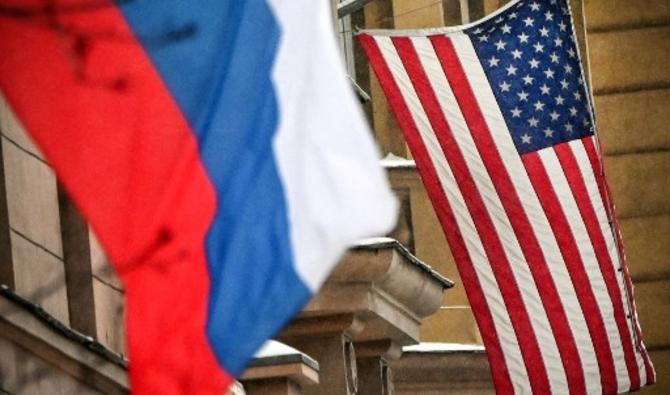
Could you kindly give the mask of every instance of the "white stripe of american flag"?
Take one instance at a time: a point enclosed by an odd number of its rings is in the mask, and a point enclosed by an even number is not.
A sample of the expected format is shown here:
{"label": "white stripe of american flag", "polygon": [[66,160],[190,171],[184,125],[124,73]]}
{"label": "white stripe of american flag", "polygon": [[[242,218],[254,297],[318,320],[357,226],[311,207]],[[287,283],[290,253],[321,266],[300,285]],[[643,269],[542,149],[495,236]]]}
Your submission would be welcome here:
{"label": "white stripe of american flag", "polygon": [[617,381],[620,381],[619,376],[623,373],[627,376],[626,368],[623,359],[623,351],[618,331],[614,319],[614,315],[603,277],[598,266],[593,246],[590,239],[578,208],[578,203],[575,199],[553,148],[537,151],[555,190],[562,208],[567,218],[585,267],[591,287],[595,294],[600,314],[604,322],[610,347],[612,352],[617,374]]}
{"label": "white stripe of american flag", "polygon": [[[500,201],[498,194],[478,152],[455,98],[451,103],[441,103],[443,108],[453,109],[455,113],[447,118],[461,151],[466,157],[467,164],[487,207],[509,260],[526,306],[548,371],[548,375],[552,389],[558,393],[568,393],[567,382],[558,349],[536,286],[511,225]],[[519,158],[505,125],[495,121],[496,115],[492,113],[497,106],[491,92],[493,108],[484,96],[487,83],[472,47],[468,48],[469,40],[466,35],[450,35],[451,39],[472,85],[483,88],[474,90],[489,126],[503,158],[513,155]],[[428,73],[429,79],[439,75],[443,81],[437,83],[434,79],[432,88],[437,92],[447,90],[453,99],[453,94],[440,67],[437,73]],[[423,57],[424,69],[428,58],[438,61],[431,44],[427,42],[432,54]],[[508,166],[507,171],[511,176],[523,168]],[[411,38],[416,48],[422,39]],[[423,45],[424,53],[430,53]]]}
{"label": "white stripe of american flag", "polygon": [[396,81],[407,104],[410,108],[416,124],[431,155],[431,159],[440,177],[441,183],[463,234],[469,254],[484,290],[488,305],[491,310],[513,383],[518,391],[530,387],[516,336],[512,328],[509,316],[503,303],[503,299],[480,240],[457,184],[446,161],[425,113],[394,47],[390,39],[386,37],[379,36],[374,38],[383,54],[384,58]]}
{"label": "white stripe of american flag", "polygon": [[[608,250],[615,272],[619,274],[619,269],[622,263],[620,259],[618,248],[614,237],[600,192],[597,187],[596,179],[583,144],[581,141],[572,141],[569,144],[578,162],[582,174],[589,190],[589,196],[597,214],[600,226],[608,246]],[[629,308],[630,308],[627,298],[627,293],[622,275],[617,275],[617,284],[622,296],[621,302],[627,314],[630,314]],[[636,361],[640,375],[641,383],[646,383],[646,373],[641,355],[636,351]],[[627,390],[630,385],[627,373],[624,368],[624,374],[619,375],[621,379],[620,384],[620,388]],[[635,339],[633,335],[635,329],[631,320],[626,320],[631,335],[630,340],[635,344]],[[612,301],[616,304],[620,301]],[[592,136],[591,140],[596,140]]]}
{"label": "white stripe of american flag", "polygon": [[584,314],[580,306],[571,280],[566,268],[555,237],[534,190],[518,154],[492,91],[491,91],[471,45],[467,36],[463,35],[457,38],[452,36],[454,44],[468,76],[474,80],[470,83],[482,88],[473,90],[480,104],[480,108],[489,110],[483,112],[492,133],[496,140],[507,171],[510,175],[520,196],[523,196],[522,203],[540,243],[553,278],[558,287],[562,303],[568,315],[569,323],[576,341],[583,368],[588,375],[587,386],[589,392],[600,393],[600,380],[592,342],[584,321]]}

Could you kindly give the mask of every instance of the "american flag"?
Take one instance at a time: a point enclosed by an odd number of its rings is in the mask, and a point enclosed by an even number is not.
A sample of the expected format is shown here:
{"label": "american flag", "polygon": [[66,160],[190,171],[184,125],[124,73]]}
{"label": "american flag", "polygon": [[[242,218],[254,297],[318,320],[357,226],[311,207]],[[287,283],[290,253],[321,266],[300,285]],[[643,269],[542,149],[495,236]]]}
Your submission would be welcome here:
{"label": "american flag", "polygon": [[484,342],[498,393],[612,394],[635,390],[655,381],[655,373],[641,339],[631,283],[604,174],[595,129],[595,120],[576,42],[568,0],[517,0],[481,21],[461,27],[407,31],[364,31],[358,36],[403,130],[452,250]]}

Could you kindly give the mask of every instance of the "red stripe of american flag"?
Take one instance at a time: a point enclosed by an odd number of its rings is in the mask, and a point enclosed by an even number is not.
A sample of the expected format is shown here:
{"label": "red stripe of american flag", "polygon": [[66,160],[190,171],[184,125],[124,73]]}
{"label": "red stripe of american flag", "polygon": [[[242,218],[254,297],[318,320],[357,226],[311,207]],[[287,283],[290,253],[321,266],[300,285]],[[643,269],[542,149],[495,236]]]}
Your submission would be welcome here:
{"label": "red stripe of american flag", "polygon": [[463,238],[443,190],[433,164],[414,122],[413,118],[389,68],[374,38],[368,35],[360,35],[359,40],[371,61],[373,67],[404,132],[417,163],[422,179],[433,202],[439,219],[457,262],[460,274],[466,285],[466,291],[480,329],[490,363],[493,378],[498,394],[513,394],[514,390],[491,313],[482,288],[467,251]]}
{"label": "red stripe of american flag", "polygon": [[[482,77],[472,70],[481,66],[471,58],[470,45],[460,41],[457,49],[448,36],[431,36],[432,48],[418,38],[359,36],[404,131],[452,249],[488,352],[497,390],[503,393],[531,390],[535,393],[559,393],[564,385],[573,395],[596,391],[608,394],[640,388],[642,373],[646,383],[653,383],[655,376],[642,342],[636,354],[633,334],[640,336],[638,323],[633,319],[629,328],[624,303],[624,292],[633,293],[621,249],[617,256],[616,247],[623,248],[609,231],[608,220],[615,220],[592,137],[586,138],[510,159],[509,143],[499,134],[507,129],[486,106],[495,105],[495,97],[472,89],[470,77],[480,84]],[[501,306],[488,305],[500,294],[511,319],[500,321]],[[519,376],[520,360],[506,354],[520,350],[528,377],[526,382]],[[520,271],[518,256],[509,254],[522,254],[532,278]],[[549,331],[558,350],[538,342]],[[445,75],[437,79],[435,62],[425,59],[436,55]],[[614,265],[624,265],[624,282],[618,283]],[[454,99],[436,96],[438,87],[453,92]],[[480,281],[490,281],[494,278],[496,290],[482,289]],[[446,115],[464,118],[456,127],[458,136]],[[546,314],[545,321],[529,316],[528,307],[535,304],[533,314]],[[489,260],[490,268],[482,271],[482,253]],[[542,300],[542,311],[538,310],[533,294]],[[471,222],[463,220],[464,209],[469,212]],[[530,203],[521,193],[534,193]],[[556,265],[566,265],[566,274],[556,269]],[[473,237],[481,242],[481,252],[472,241]],[[467,70],[461,62],[460,55],[467,57]],[[509,347],[510,341],[519,341],[519,348]],[[501,234],[508,227],[514,238]],[[564,303],[571,303],[569,318]],[[630,315],[636,315],[631,299]],[[443,179],[446,166],[451,176]],[[477,278],[490,269],[484,280]],[[463,141],[462,132],[471,135]],[[473,168],[473,160],[482,162]],[[456,218],[451,204],[456,204]],[[445,187],[458,189],[450,193]],[[585,385],[587,367],[589,383]],[[502,213],[508,218],[494,217]],[[554,359],[560,353],[561,362]]]}
{"label": "red stripe of american flag", "polygon": [[622,296],[617,281],[614,267],[607,248],[605,238],[601,231],[595,210],[587,191],[584,179],[571,148],[568,144],[561,144],[554,147],[555,151],[567,178],[575,199],[579,202],[578,206],[595,251],[601,272],[604,278],[614,311],[614,316],[624,350],[625,361],[631,383],[631,390],[639,389],[640,385],[639,371],[635,360],[634,349],[630,332],[626,321],[627,317],[621,302]]}
{"label": "red stripe of american flag", "polygon": [[[444,153],[444,158],[452,169],[460,190],[464,196],[478,232],[483,244],[502,293],[507,310],[511,317],[513,326],[517,336],[533,391],[537,393],[550,393],[550,388],[546,369],[534,330],[530,322],[531,320],[519,290],[519,286],[487,208],[468,168],[466,161],[461,153],[437,101],[435,95],[412,45],[411,40],[407,38],[396,37],[392,40],[428,116]],[[453,67],[447,75],[452,76],[462,71]],[[478,111],[471,107],[462,107],[463,110]],[[438,45],[434,43],[439,52]]]}
{"label": "red stripe of american flag", "polygon": [[532,183],[546,213],[555,236],[558,242],[575,288],[594,347],[601,375],[601,382],[604,392],[615,393],[617,388],[616,374],[611,350],[602,316],[585,270],[583,261],[577,247],[576,241],[549,177],[546,168],[536,152],[523,155],[524,164]]}
{"label": "red stripe of american flag", "polygon": [[431,37],[438,57],[459,103],[480,154],[497,190],[532,273],[536,283],[542,285],[538,290],[554,332],[567,376],[570,393],[576,394],[585,393],[584,375],[574,339],[555,284],[549,271],[543,254],[519,198],[519,194],[513,186],[485,120],[461,64],[450,40],[445,36],[440,35]]}
{"label": "red stripe of american flag", "polygon": [[601,196],[602,201],[608,214],[609,218],[613,223],[618,252],[622,260],[621,264],[629,303],[634,316],[633,321],[637,342],[637,346],[641,354],[645,368],[646,382],[641,384],[652,384],[656,382],[656,375],[648,354],[642,341],[642,335],[637,316],[637,310],[634,299],[634,292],[631,277],[626,260],[626,256],[622,240],[619,222],[614,212],[615,210],[610,192],[604,176],[605,169],[595,144],[599,140],[595,137],[590,139],[583,139],[582,141],[590,162]]}

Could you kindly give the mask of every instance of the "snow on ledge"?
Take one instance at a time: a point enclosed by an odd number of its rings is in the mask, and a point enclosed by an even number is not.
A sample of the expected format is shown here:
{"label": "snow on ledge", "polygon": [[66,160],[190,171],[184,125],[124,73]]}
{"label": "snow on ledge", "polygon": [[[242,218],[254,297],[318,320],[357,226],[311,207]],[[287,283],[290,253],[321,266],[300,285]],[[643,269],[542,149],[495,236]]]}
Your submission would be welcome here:
{"label": "snow on ledge", "polygon": [[390,169],[400,169],[404,168],[411,169],[416,167],[415,161],[408,159],[400,157],[391,153],[390,153],[380,161],[383,168]]}
{"label": "snow on ledge", "polygon": [[254,358],[264,358],[281,356],[292,355],[300,355],[304,353],[294,348],[280,342],[273,340],[268,340],[256,353]]}
{"label": "snow on ledge", "polygon": [[447,353],[470,352],[484,352],[484,347],[480,345],[472,344],[445,343],[433,342],[423,342],[417,345],[407,346],[403,347],[403,352],[426,353]]}

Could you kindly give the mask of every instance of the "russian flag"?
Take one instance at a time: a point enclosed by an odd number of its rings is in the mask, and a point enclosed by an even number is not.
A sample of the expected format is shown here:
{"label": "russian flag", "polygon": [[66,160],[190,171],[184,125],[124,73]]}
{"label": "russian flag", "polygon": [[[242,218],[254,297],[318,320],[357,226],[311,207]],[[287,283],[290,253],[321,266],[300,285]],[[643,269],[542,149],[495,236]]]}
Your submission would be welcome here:
{"label": "russian flag", "polygon": [[262,343],[277,333],[318,288],[347,245],[361,237],[384,233],[394,224],[396,205],[378,162],[378,154],[343,71],[334,38],[328,0],[89,0],[15,0],[0,7],[0,90],[31,136],[32,136],[99,237],[125,286],[131,381],[135,393],[221,393]]}

